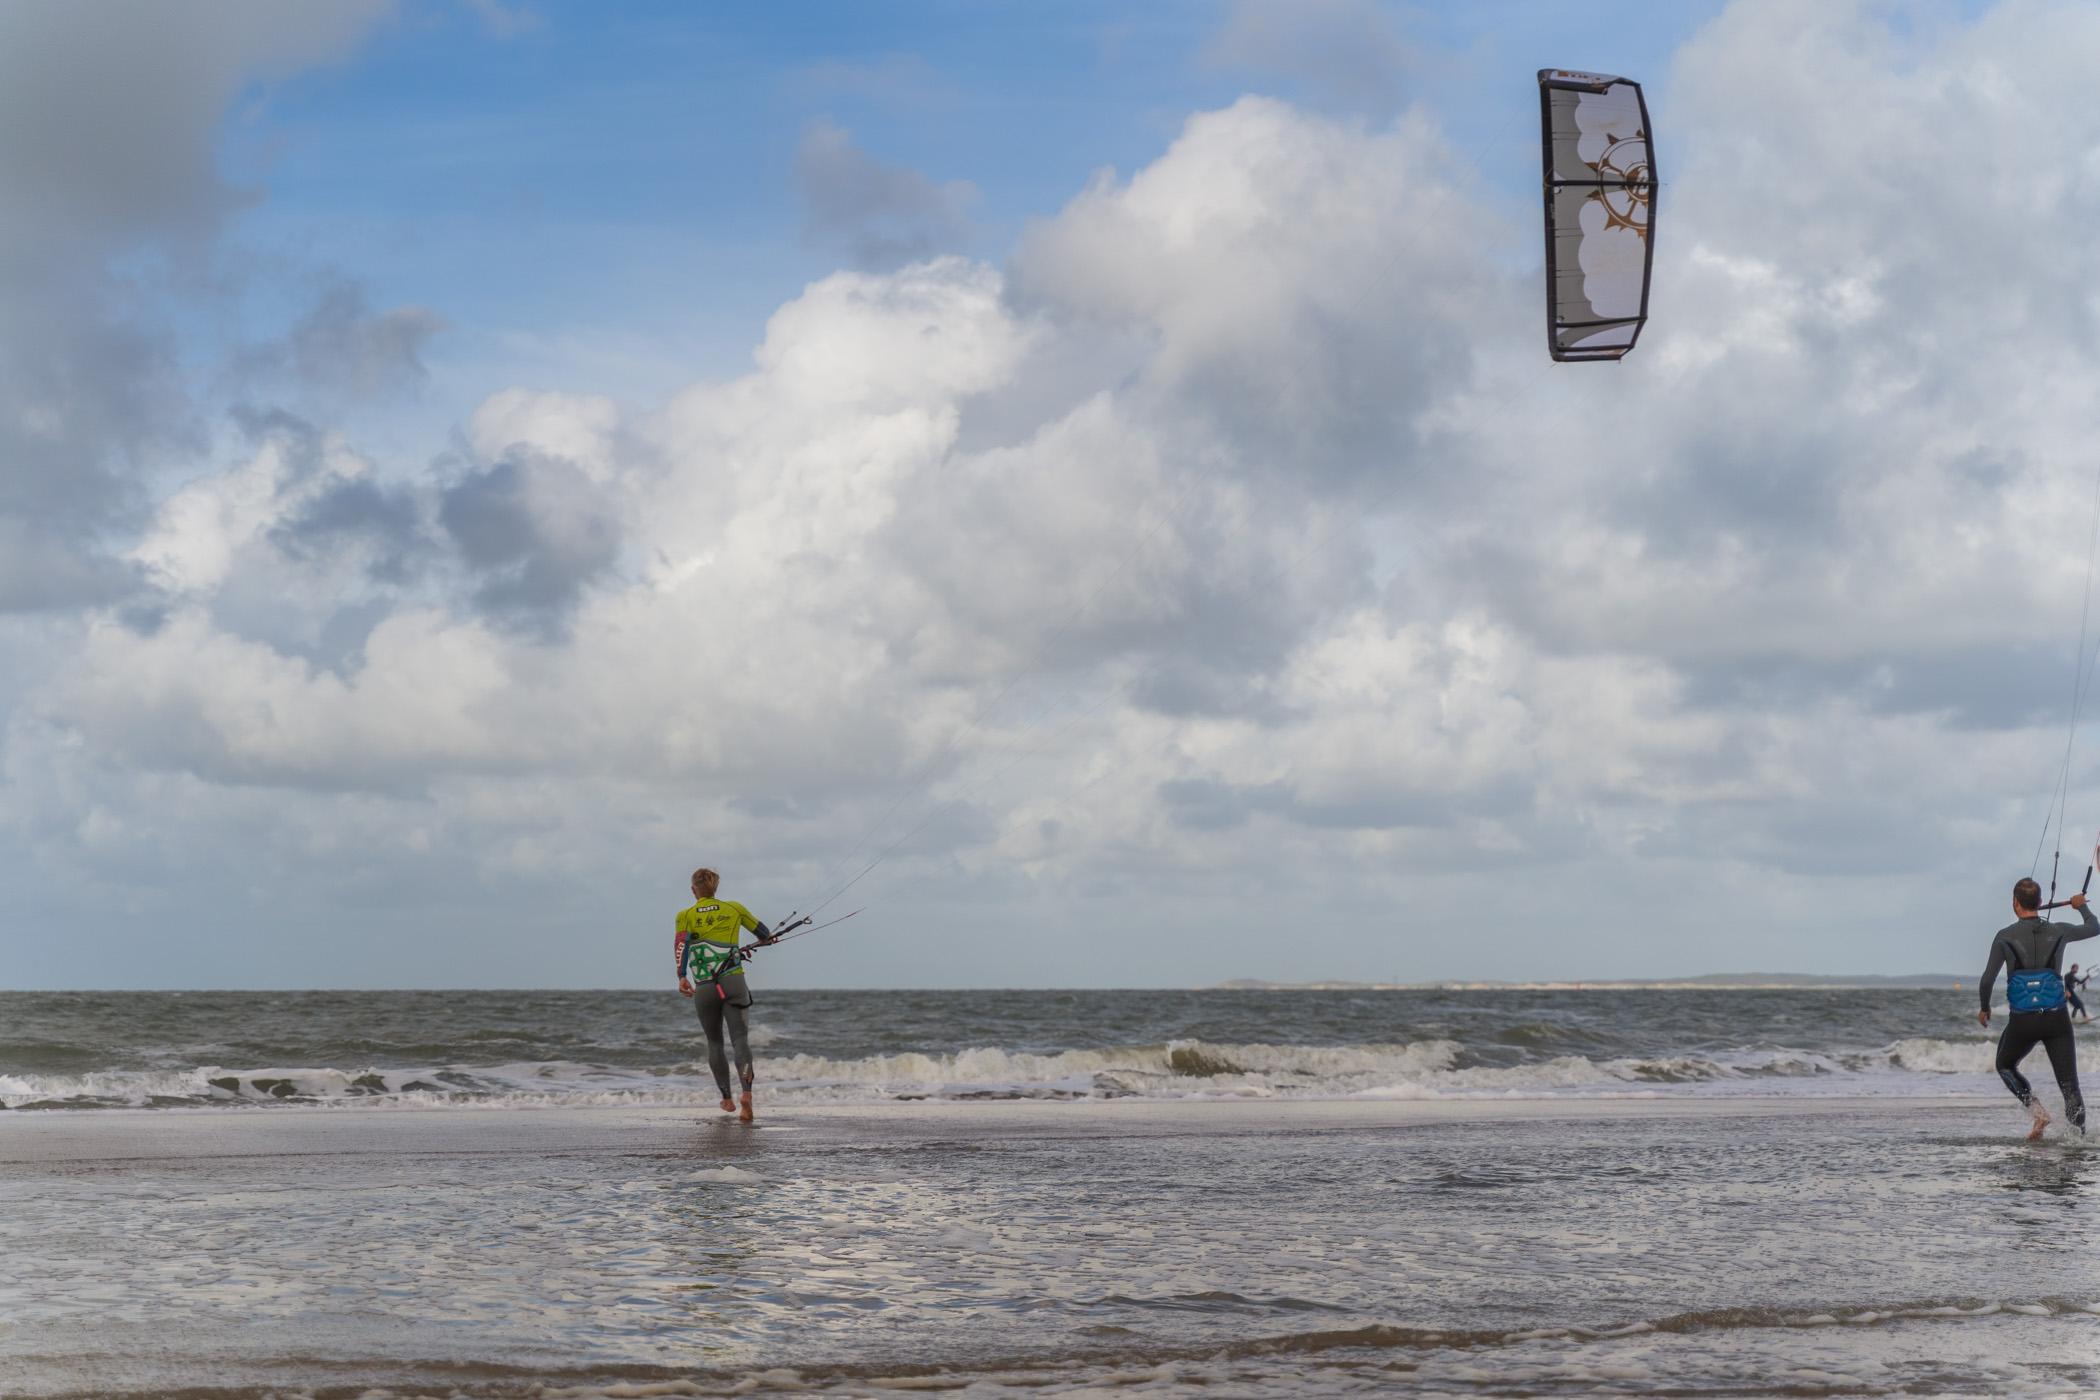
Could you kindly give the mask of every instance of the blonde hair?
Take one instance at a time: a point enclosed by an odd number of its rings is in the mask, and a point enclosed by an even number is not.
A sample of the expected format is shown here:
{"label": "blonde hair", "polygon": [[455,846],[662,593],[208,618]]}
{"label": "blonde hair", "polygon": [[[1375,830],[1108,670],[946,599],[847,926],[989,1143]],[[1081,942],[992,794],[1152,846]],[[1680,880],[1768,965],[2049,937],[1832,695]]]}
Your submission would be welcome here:
{"label": "blonde hair", "polygon": [[701,889],[706,896],[712,896],[719,887],[720,877],[716,871],[704,867],[693,871],[692,883]]}

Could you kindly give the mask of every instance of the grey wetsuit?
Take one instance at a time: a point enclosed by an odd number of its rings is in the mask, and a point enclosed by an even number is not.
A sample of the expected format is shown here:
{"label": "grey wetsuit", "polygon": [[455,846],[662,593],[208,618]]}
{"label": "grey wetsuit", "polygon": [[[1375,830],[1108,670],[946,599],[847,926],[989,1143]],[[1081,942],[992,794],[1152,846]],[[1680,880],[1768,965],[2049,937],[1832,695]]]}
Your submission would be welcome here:
{"label": "grey wetsuit", "polygon": [[720,993],[716,983],[703,980],[696,985],[693,1001],[697,1015],[706,1037],[710,1068],[722,1096],[727,1099],[732,1093],[728,1057],[725,1053],[724,1038],[725,1026],[742,1087],[748,1091],[754,1083],[755,1071],[749,1044],[746,1010],[752,1005],[752,995],[744,975],[732,975],[719,978]]}

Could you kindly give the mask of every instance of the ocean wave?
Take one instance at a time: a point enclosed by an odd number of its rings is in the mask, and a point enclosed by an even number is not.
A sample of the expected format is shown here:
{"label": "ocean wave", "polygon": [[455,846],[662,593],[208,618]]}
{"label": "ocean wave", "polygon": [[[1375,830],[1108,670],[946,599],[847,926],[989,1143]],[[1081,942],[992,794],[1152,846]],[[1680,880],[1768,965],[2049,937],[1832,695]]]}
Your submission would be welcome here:
{"label": "ocean wave", "polygon": [[81,1075],[0,1074],[0,1105],[10,1109],[197,1106],[283,1103],[374,1102],[453,1102],[489,1099],[558,1102],[639,1100],[669,1097],[654,1091],[675,1077],[566,1062],[524,1063],[492,1067],[407,1069],[288,1067],[232,1070],[213,1065],[178,1070],[97,1072]]}
{"label": "ocean wave", "polygon": [[1427,1076],[1451,1072],[1463,1048],[1456,1041],[1436,1040],[1391,1045],[1317,1046],[1175,1040],[1164,1044],[1036,1054],[983,1046],[941,1056],[912,1053],[841,1060],[809,1055],[788,1056],[768,1061],[769,1078],[805,1086],[875,1086],[919,1095],[1029,1087],[1117,1096],[1171,1092],[1174,1096],[1257,1097],[1288,1089],[1326,1085],[1343,1086],[1362,1079]]}
{"label": "ocean wave", "polygon": [[1934,1074],[1992,1074],[1996,1039],[1978,1036],[1957,1040],[1916,1038],[1904,1039],[1891,1046],[1886,1053],[1889,1063],[1901,1069]]}
{"label": "ocean wave", "polygon": [[[1436,1038],[1385,1044],[1331,1046],[1180,1039],[1157,1044],[1039,1053],[995,1047],[840,1058],[808,1054],[758,1057],[762,1090],[775,1101],[843,1104],[922,1100],[1171,1098],[1188,1099],[1511,1097],[1645,1093],[1989,1092],[1989,1041],[1910,1038],[1873,1051],[1823,1053],[1766,1047],[1700,1054],[1592,1057],[1567,1053],[1511,1063],[1484,1063],[1458,1039]],[[0,1074],[0,1106],[17,1109],[325,1104],[329,1105],[596,1104],[711,1105],[718,1096],[704,1063],[690,1059],[642,1068],[555,1059],[488,1066],[194,1068],[64,1074]]]}

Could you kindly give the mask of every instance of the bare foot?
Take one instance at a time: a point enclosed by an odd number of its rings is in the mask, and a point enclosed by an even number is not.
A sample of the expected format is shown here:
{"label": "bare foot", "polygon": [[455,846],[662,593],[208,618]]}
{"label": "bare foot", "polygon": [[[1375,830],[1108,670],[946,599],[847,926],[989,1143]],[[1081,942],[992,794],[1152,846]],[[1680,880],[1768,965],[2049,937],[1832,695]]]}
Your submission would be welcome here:
{"label": "bare foot", "polygon": [[725,1095],[720,1102],[720,1107],[723,1112],[727,1113],[736,1111],[736,1104],[731,1098]]}
{"label": "bare foot", "polygon": [[2040,1103],[2032,1105],[2033,1125],[2027,1137],[2028,1142],[2041,1139],[2052,1120]]}
{"label": "bare foot", "polygon": [[[738,1117],[740,1122],[748,1123],[753,1121],[754,1115],[752,1092],[746,1091],[741,1096],[738,1109]],[[724,1107],[728,1107],[728,1101],[724,1100]]]}

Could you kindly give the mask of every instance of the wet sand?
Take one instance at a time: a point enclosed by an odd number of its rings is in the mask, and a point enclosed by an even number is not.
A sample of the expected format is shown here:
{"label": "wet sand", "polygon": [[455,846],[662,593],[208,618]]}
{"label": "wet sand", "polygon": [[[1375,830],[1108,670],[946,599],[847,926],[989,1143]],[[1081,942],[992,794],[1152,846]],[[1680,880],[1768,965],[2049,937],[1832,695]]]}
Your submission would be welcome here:
{"label": "wet sand", "polygon": [[[475,1151],[591,1151],[664,1144],[664,1135],[691,1128],[730,1129],[729,1115],[692,1107],[540,1106],[516,1108],[499,1103],[457,1107],[273,1107],[267,1110],[28,1112],[0,1118],[0,1166],[181,1157]],[[1308,1127],[1393,1127],[1432,1123],[1674,1118],[1909,1117],[1921,1112],[1991,1111],[2005,1119],[2005,1104],[1938,1098],[1854,1100],[1740,1096],[1729,1100],[1657,1096],[1589,1099],[1125,1100],[1077,1104],[1057,1101],[928,1102],[774,1108],[760,1098],[761,1118],[744,1131],[793,1130],[860,1144],[954,1132],[998,1134],[1075,1133],[1115,1136],[1136,1132],[1270,1133]],[[723,1132],[705,1140],[727,1152],[738,1140]]]}
{"label": "wet sand", "polygon": [[2100,1388],[2100,1154],[2064,1140],[2022,1144],[2016,1107],[1956,1100],[1606,1100],[1005,1103],[780,1109],[749,1128],[689,1109],[253,1109],[0,1114],[0,1395],[243,1394],[573,1395],[968,1386],[987,1393],[1101,1389],[1277,1395],[1406,1389],[1483,1393],[2052,1393]]}

